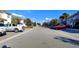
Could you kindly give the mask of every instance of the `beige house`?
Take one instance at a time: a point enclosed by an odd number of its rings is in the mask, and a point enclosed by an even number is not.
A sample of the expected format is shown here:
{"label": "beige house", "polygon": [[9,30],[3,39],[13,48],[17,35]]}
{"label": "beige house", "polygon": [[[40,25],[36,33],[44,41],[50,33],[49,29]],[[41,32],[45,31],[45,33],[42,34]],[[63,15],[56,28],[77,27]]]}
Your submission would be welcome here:
{"label": "beige house", "polygon": [[0,11],[0,22],[3,22],[5,24],[11,24],[11,14],[6,12],[7,11],[1,10]]}
{"label": "beige house", "polygon": [[24,23],[24,19],[21,17],[15,15],[11,15],[13,14],[7,12],[4,10],[0,10],[0,22],[4,23],[5,24],[12,24],[13,17],[14,18],[18,17],[20,20],[21,25],[22,24],[26,24]]}

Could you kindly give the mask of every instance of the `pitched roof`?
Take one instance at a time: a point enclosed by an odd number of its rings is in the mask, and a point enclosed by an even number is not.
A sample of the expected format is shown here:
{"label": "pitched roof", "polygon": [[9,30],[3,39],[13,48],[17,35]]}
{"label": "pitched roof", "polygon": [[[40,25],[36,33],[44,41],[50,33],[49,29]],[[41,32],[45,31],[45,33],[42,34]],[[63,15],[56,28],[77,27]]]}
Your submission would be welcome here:
{"label": "pitched roof", "polygon": [[8,12],[5,10],[0,10],[0,13],[5,13],[9,15],[10,15],[12,14]]}
{"label": "pitched roof", "polygon": [[79,15],[79,10],[78,12],[74,14],[69,17],[68,18],[68,19],[76,16],[77,15]]}

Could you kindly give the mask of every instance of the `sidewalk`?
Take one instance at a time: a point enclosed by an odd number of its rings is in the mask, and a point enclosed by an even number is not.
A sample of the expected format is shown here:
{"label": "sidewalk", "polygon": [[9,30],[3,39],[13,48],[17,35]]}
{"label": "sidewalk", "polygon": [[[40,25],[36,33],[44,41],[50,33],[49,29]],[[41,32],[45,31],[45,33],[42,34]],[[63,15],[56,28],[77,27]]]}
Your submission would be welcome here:
{"label": "sidewalk", "polygon": [[68,33],[73,36],[79,38],[79,29],[71,29],[67,28],[69,29],[65,29],[61,31]]}
{"label": "sidewalk", "polygon": [[62,32],[60,33],[64,35],[62,36],[67,36],[71,38],[74,38],[74,40],[78,40],[79,42],[79,33],[70,33],[65,31],[59,30],[58,31]]}

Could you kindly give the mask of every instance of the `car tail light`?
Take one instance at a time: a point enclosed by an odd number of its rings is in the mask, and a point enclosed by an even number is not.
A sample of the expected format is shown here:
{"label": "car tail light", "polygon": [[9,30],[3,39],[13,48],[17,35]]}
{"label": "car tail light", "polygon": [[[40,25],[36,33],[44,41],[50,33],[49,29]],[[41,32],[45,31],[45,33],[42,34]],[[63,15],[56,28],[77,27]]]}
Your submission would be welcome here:
{"label": "car tail light", "polygon": [[22,29],[25,30],[25,27],[23,25]]}

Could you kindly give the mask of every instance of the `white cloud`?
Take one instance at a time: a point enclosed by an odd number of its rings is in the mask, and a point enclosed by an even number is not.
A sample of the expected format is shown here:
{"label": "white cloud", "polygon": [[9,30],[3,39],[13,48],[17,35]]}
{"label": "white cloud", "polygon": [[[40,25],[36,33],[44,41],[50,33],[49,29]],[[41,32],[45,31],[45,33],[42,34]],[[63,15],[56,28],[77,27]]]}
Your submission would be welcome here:
{"label": "white cloud", "polygon": [[33,22],[37,22],[37,19],[35,18],[31,18]]}
{"label": "white cloud", "polygon": [[51,20],[53,18],[50,18],[46,17],[45,20]]}
{"label": "white cloud", "polygon": [[50,18],[46,17],[44,21],[46,22],[51,20],[53,18]]}
{"label": "white cloud", "polygon": [[45,20],[49,20],[48,16],[47,18],[46,16]]}
{"label": "white cloud", "polygon": [[12,13],[12,15],[20,17],[25,18],[23,15],[15,14],[17,13]]}

